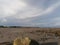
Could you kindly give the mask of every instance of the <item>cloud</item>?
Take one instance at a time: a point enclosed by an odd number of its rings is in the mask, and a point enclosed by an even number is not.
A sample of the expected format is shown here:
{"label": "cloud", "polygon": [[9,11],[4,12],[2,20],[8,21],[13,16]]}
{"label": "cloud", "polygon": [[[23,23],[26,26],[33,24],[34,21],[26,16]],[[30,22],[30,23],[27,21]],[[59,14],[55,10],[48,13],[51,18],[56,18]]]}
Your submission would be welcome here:
{"label": "cloud", "polygon": [[42,11],[42,9],[35,8],[31,7],[27,7],[27,9],[26,9],[21,13],[18,14],[18,17],[16,14],[16,18],[23,19],[34,17],[39,15],[36,15]]}
{"label": "cloud", "polygon": [[56,17],[52,19],[55,21],[59,21],[60,19],[60,17]]}
{"label": "cloud", "polygon": [[23,10],[24,12],[17,14],[19,15],[15,17],[21,19],[29,18],[33,17],[40,16],[44,15],[49,14],[55,10],[56,8],[60,6],[60,2],[58,2],[54,4],[45,9],[41,8],[31,7],[33,6],[29,7],[25,7],[28,9]]}
{"label": "cloud", "polygon": [[60,17],[55,17],[54,19],[53,17],[54,26],[59,26],[60,24]]}
{"label": "cloud", "polygon": [[[14,16],[19,19],[24,19],[33,17],[40,16],[51,13],[53,11],[60,5],[60,2],[58,2],[54,4],[53,5],[48,7],[49,8],[44,9],[39,7],[38,9],[38,7],[34,7],[28,4],[27,3],[29,2],[25,2],[21,0],[1,0],[3,1],[0,0],[1,3],[2,1],[0,8],[1,6],[0,10],[1,8],[0,13],[1,11],[0,16],[2,17],[6,17],[11,16],[15,17]],[[36,3],[37,5],[38,0]],[[35,1],[36,1],[37,0],[35,0]],[[42,2],[43,2],[43,1],[42,0]]]}
{"label": "cloud", "polygon": [[12,15],[16,14],[17,9],[18,10],[22,10],[21,9],[26,6],[26,3],[25,3],[20,0],[0,0],[1,4],[0,2],[0,18],[3,17],[11,16]]}
{"label": "cloud", "polygon": [[46,9],[44,13],[49,13],[53,11],[59,6],[60,6],[60,2],[56,2],[58,3],[54,4],[48,8]]}
{"label": "cloud", "polygon": [[[50,6],[49,1],[46,0],[46,3],[45,0],[29,0],[28,2],[27,0],[0,0],[1,3],[0,3],[0,22],[2,22],[0,24],[2,23],[2,24],[5,24],[5,25],[25,25],[25,26],[42,26],[43,27],[43,26],[51,26],[54,25],[55,23],[50,21],[48,22],[47,19],[44,18],[44,17],[42,17],[42,19],[39,18],[37,22],[35,19],[42,16],[46,16],[56,11],[55,11],[60,6],[60,1],[56,1],[56,2],[54,1],[55,3],[52,3]],[[46,7],[44,6],[45,5],[45,3],[48,4],[49,6],[46,5]],[[49,20],[52,18],[48,19]],[[35,20],[35,22],[33,22]],[[42,20],[41,22],[40,20]],[[46,21],[44,22],[44,20]],[[52,2],[52,0],[51,1]],[[36,1],[34,2],[34,1]],[[34,18],[34,17],[36,17]],[[31,2],[32,2],[32,3]],[[44,19],[43,18],[44,18]],[[33,20],[34,19],[34,20]],[[53,21],[53,20],[52,21]],[[56,20],[55,20],[56,21]],[[40,22],[39,22],[40,21]],[[57,23],[57,22],[56,23]]]}
{"label": "cloud", "polygon": [[8,21],[5,19],[4,19],[0,22],[5,23]]}

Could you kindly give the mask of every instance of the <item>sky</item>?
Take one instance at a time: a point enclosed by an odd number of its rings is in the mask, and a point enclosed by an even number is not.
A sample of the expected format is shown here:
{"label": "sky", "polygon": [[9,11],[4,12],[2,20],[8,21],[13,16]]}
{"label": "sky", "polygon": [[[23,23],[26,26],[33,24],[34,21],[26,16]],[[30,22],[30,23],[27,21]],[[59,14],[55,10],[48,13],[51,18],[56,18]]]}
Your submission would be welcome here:
{"label": "sky", "polygon": [[60,0],[0,0],[0,25],[13,26],[26,26],[39,27],[60,27]]}

